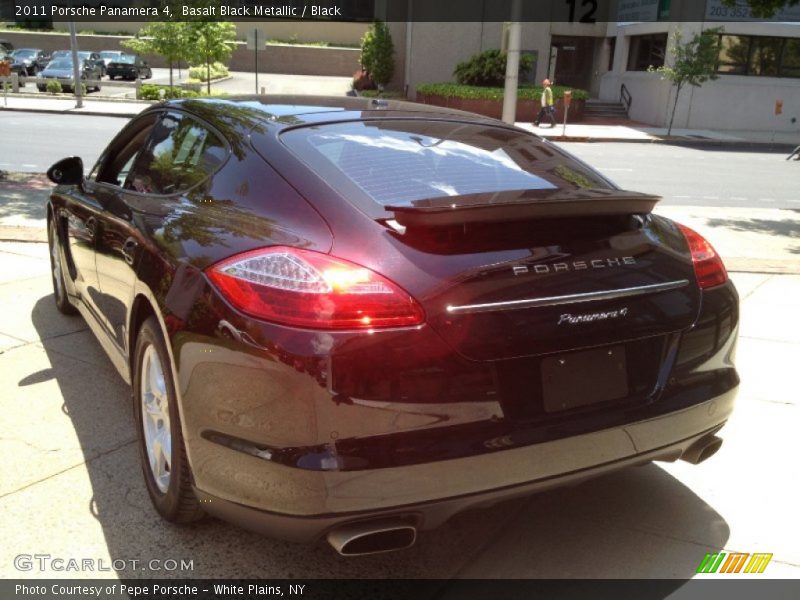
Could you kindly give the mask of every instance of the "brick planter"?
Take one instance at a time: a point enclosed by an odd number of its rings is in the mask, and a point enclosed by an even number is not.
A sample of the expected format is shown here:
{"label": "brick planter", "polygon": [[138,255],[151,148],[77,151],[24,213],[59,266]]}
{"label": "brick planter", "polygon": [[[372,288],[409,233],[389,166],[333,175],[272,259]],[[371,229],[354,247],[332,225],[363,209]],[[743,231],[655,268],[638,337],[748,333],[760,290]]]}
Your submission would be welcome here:
{"label": "brick planter", "polygon": [[[498,119],[502,118],[502,100],[467,99],[418,93],[416,98],[418,102],[476,113]],[[532,122],[539,112],[541,105],[539,100],[526,100],[518,100],[516,117],[516,121]],[[584,115],[585,101],[573,99],[570,105],[568,117],[568,123],[582,122]],[[556,111],[555,118],[558,123],[563,123],[563,99],[556,99]]]}

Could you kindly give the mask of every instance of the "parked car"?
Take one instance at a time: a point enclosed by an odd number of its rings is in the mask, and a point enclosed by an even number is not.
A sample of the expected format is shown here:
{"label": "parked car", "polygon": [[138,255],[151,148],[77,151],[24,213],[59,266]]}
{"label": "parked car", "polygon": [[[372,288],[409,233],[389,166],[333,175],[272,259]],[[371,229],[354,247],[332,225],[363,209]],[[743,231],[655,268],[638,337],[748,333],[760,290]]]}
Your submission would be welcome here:
{"label": "parked car", "polygon": [[[51,61],[47,67],[43,71],[39,73],[36,79],[36,83],[38,90],[42,92],[46,91],[48,81],[54,79],[60,82],[64,91],[71,91],[73,86],[73,63],[71,58],[56,58]],[[99,83],[100,77],[100,67],[93,62],[85,60],[80,60],[80,77],[82,81],[97,81],[97,83],[87,90],[99,91],[101,87]]]}
{"label": "parked car", "polygon": [[[90,63],[90,64],[97,65],[100,69],[101,77],[106,75],[106,66],[99,52],[85,51],[77,51],[77,53],[79,58]],[[59,50],[54,52],[53,53],[51,59],[62,58],[66,58],[71,59],[72,55],[72,50]]]}
{"label": "parked car", "polygon": [[126,54],[121,51],[115,51],[105,50],[99,52],[100,56],[104,63],[107,68],[109,63],[118,58]]}
{"label": "parked car", "polygon": [[14,50],[11,54],[14,60],[14,64],[24,70],[26,75],[34,76],[40,71],[46,67],[49,61],[49,56],[44,50],[33,48],[22,48]]}
{"label": "parked car", "polygon": [[656,460],[702,462],[721,446],[717,433],[731,414],[739,380],[733,361],[738,329],[738,296],[719,256],[699,233],[651,211],[658,197],[623,190],[564,150],[524,130],[481,116],[417,104],[359,98],[251,97],[177,100],[151,107],[132,120],[111,142],[87,178],[80,158],[65,158],[47,171],[56,186],[46,207],[55,301],[59,311],[82,314],[124,380],[133,386],[134,421],[146,486],[155,509],[167,521],[190,522],[207,512],[273,536],[306,542],[324,537],[344,556],[405,548],[414,542],[417,530],[437,527],[457,512]]}
{"label": "parked car", "polygon": [[112,60],[107,64],[106,71],[110,79],[114,79],[119,77],[125,80],[146,79],[152,78],[152,71],[148,64],[138,56],[124,54]]}

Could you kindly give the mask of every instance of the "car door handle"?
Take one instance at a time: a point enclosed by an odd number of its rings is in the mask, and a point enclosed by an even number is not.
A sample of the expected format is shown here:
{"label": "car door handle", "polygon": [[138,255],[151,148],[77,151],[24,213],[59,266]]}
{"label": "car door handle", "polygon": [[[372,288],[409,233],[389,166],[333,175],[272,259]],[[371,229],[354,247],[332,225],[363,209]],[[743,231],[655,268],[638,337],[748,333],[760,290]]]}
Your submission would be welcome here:
{"label": "car door handle", "polygon": [[135,251],[138,246],[138,242],[132,238],[128,238],[125,242],[122,248],[122,254],[125,260],[129,265],[133,265],[134,259],[134,255]]}
{"label": "car door handle", "polygon": [[95,217],[89,217],[85,222],[85,227],[88,232],[89,237],[92,239],[95,237],[96,232],[96,228],[97,222]]}

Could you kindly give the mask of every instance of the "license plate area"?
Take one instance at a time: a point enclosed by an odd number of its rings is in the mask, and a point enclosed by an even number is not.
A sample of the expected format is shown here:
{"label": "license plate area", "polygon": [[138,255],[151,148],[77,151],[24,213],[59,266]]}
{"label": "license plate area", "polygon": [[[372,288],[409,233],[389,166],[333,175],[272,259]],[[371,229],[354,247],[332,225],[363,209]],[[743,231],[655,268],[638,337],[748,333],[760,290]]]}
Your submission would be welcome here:
{"label": "license plate area", "polygon": [[563,411],[626,397],[628,393],[627,363],[624,345],[575,352],[544,358],[541,363],[542,399],[545,412],[550,413]]}

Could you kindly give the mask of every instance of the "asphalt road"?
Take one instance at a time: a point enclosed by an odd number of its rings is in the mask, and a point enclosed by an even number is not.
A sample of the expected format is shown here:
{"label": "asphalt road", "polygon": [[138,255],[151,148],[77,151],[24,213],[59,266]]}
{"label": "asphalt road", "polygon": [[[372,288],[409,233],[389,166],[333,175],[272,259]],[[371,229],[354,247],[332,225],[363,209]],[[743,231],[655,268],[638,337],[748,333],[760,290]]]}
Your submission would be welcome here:
{"label": "asphalt road", "polygon": [[663,196],[662,205],[776,208],[800,209],[800,195],[797,184],[800,173],[800,166],[796,161],[785,161],[786,152],[742,150],[710,145],[686,147],[676,145],[633,143],[570,143],[559,144],[598,170],[624,188]]}
{"label": "asphalt road", "polygon": [[67,156],[81,156],[88,173],[101,153],[114,136],[127,122],[127,118],[45,114],[16,112],[0,112],[0,170],[23,172],[44,172],[56,161]]}
{"label": "asphalt road", "polygon": [[[785,160],[785,153],[770,151],[741,151],[723,147],[688,147],[660,144],[622,143],[564,143],[563,147],[599,170],[622,187],[663,196],[663,205],[747,207],[800,209],[800,198],[796,184],[800,169],[797,162]],[[14,112],[0,114],[0,170],[31,172],[44,172],[54,161],[69,155],[81,155],[88,171],[117,131],[124,126],[126,118],[31,114]]]}

